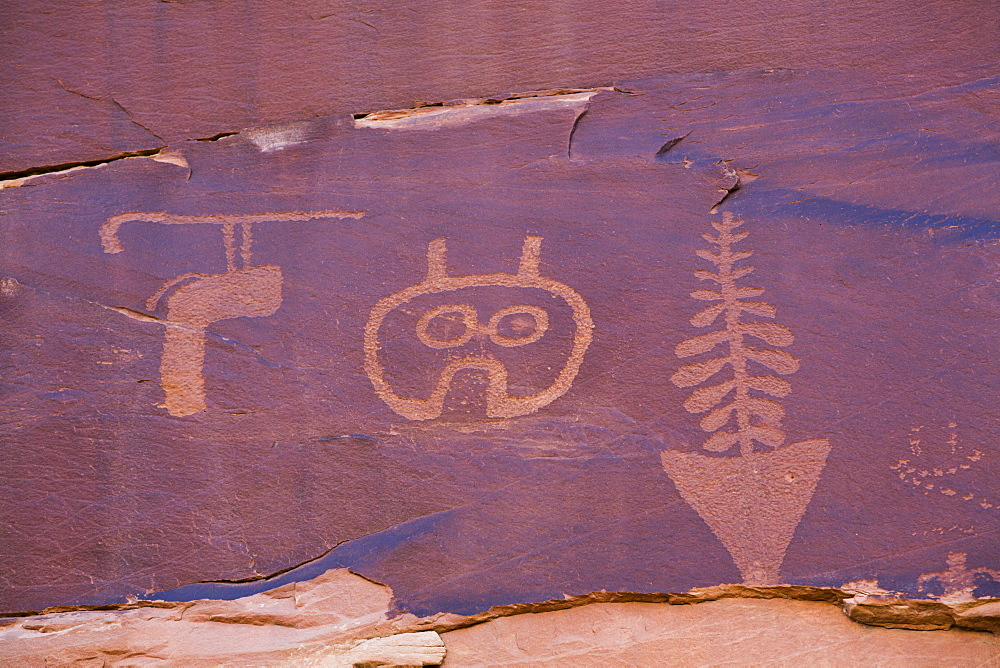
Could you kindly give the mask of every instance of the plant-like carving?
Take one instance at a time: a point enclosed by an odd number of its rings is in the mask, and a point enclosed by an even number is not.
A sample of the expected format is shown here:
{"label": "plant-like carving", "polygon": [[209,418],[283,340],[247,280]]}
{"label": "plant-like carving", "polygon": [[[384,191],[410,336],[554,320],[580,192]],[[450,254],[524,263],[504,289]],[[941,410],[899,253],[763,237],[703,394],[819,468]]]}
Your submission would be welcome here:
{"label": "plant-like carving", "polygon": [[[778,402],[768,397],[784,397],[791,391],[790,383],[772,373],[752,374],[748,368],[748,362],[754,362],[780,375],[792,374],[799,368],[799,361],[784,350],[756,347],[749,344],[755,340],[777,348],[788,346],[795,340],[791,330],[783,325],[765,322],[743,322],[744,315],[773,318],[776,311],[774,306],[762,301],[749,301],[765,292],[761,287],[738,287],[737,281],[753,272],[754,266],[734,267],[753,253],[749,250],[733,250],[735,245],[747,237],[748,232],[733,232],[744,223],[726,211],[721,222],[711,222],[719,236],[701,235],[718,250],[697,250],[697,255],[715,265],[716,271],[697,270],[693,273],[699,279],[715,283],[717,289],[699,289],[690,294],[696,300],[716,302],[700,311],[690,319],[691,324],[700,328],[708,327],[720,321],[723,326],[713,332],[687,339],[676,345],[676,355],[684,358],[712,351],[724,343],[728,348],[727,354],[683,366],[670,378],[677,387],[691,387],[704,383],[730,366],[733,377],[716,384],[694,390],[684,404],[687,411],[695,414],[710,411],[701,421],[702,430],[713,433],[703,445],[706,450],[724,453],[738,443],[741,456],[752,453],[756,443],[773,448],[783,445],[785,437],[781,427],[785,411]],[[735,422],[735,429],[723,429]]]}
{"label": "plant-like carving", "polygon": [[690,413],[706,413],[700,427],[712,434],[703,445],[706,450],[726,456],[668,450],[661,452],[662,465],[683,498],[694,508],[729,551],[747,584],[775,584],[780,582],[780,567],[790,540],[812,497],[831,446],[827,439],[810,439],[784,445],[783,408],[774,398],[786,397],[792,386],[780,376],[796,372],[800,362],[782,349],[794,341],[788,327],[759,320],[775,318],[774,306],[754,299],[764,292],[763,288],[738,286],[738,281],[755,270],[751,265],[736,266],[751,255],[751,251],[733,249],[748,233],[735,231],[744,223],[726,212],[721,222],[711,222],[718,235],[702,235],[715,249],[696,251],[698,256],[714,265],[715,271],[696,269],[695,277],[715,284],[713,289],[700,289],[690,293],[694,299],[711,303],[689,320],[700,329],[715,326],[714,331],[682,341],[675,349],[681,359],[703,354],[706,359],[682,366],[670,379],[679,387],[698,387],[714,379],[713,384],[696,388],[683,404]]}

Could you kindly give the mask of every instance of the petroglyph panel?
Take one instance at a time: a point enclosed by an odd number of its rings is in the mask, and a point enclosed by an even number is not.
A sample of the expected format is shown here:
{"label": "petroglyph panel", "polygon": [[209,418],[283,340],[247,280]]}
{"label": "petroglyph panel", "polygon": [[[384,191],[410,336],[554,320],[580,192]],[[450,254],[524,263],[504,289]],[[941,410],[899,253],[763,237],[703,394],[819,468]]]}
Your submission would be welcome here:
{"label": "petroglyph panel", "polygon": [[1000,571],[986,567],[967,568],[967,553],[948,553],[946,570],[936,572],[921,574],[917,581],[919,590],[926,591],[935,580],[940,584],[943,590],[937,598],[942,601],[950,604],[967,602],[975,599],[974,593],[978,586],[986,581],[1000,582]]}
{"label": "petroglyph panel", "polygon": [[395,612],[475,614],[487,608],[599,591],[674,592],[733,583],[845,587],[869,597],[999,597],[996,389],[1000,384],[995,321],[1000,315],[993,136],[982,99],[997,83],[983,72],[958,76],[949,87],[899,77],[876,84],[860,75],[777,70],[667,76],[592,90],[564,105],[569,89],[502,97],[536,102],[498,105],[481,98],[395,118],[443,118],[457,107],[462,123],[418,123],[406,130],[345,115],[299,119],[202,141],[172,141],[162,152],[18,177],[1,190],[0,473],[0,612],[143,598],[182,600],[248,595],[343,568],[392,587]]}

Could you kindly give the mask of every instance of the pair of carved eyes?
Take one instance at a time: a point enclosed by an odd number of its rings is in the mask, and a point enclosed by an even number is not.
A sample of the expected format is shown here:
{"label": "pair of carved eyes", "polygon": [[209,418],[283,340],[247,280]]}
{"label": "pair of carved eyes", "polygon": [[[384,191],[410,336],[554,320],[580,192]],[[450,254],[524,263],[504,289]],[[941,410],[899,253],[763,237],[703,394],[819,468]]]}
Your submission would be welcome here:
{"label": "pair of carved eyes", "polygon": [[[502,308],[493,314],[485,326],[479,323],[477,309],[468,305],[443,305],[426,312],[417,323],[416,332],[419,340],[429,347],[439,349],[449,348],[463,345],[480,333],[486,334],[495,344],[505,347],[514,347],[526,345],[539,340],[547,330],[549,322],[546,312],[538,307],[527,305],[519,305]],[[452,313],[461,315],[464,326],[463,334],[451,339],[440,339],[429,332],[430,323],[436,318]],[[533,322],[532,330],[525,335],[517,337],[506,337],[499,332],[499,326],[506,316],[529,315]]]}

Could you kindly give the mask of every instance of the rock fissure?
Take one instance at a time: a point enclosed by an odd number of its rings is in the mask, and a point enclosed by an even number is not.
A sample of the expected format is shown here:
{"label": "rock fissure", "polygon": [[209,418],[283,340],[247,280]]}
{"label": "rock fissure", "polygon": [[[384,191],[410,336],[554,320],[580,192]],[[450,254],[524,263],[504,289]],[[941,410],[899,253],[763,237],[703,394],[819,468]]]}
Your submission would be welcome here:
{"label": "rock fissure", "polygon": [[432,129],[442,125],[471,122],[480,118],[499,114],[518,113],[559,109],[577,109],[573,130],[588,107],[591,98],[599,92],[606,91],[629,93],[609,86],[583,89],[553,89],[520,93],[501,98],[472,98],[433,103],[419,102],[410,108],[373,111],[351,114],[356,128],[406,129],[417,127]]}
{"label": "rock fissure", "polygon": [[337,543],[325,550],[317,556],[309,558],[300,562],[271,573],[237,579],[221,579],[201,581],[193,584],[243,584],[255,582],[263,582],[277,578],[285,574],[318,561],[324,558],[338,547],[350,541],[345,540]]}
{"label": "rock fissure", "polygon": [[589,110],[589,106],[586,107],[576,115],[569,134],[567,144],[567,157],[572,160],[572,147],[575,134],[582,120],[587,114]]}
{"label": "rock fissure", "polygon": [[[732,195],[741,189],[744,185],[757,179],[761,176],[746,169],[730,167],[732,160],[724,159],[714,163],[720,166],[722,171],[722,177],[718,185],[721,196],[712,206],[709,210],[710,215],[718,213],[720,206]],[[655,154],[659,159],[663,148]],[[683,135],[678,141],[688,135]]]}
{"label": "rock fissure", "polygon": [[190,141],[205,142],[214,142],[224,138],[241,134],[241,131],[222,131],[210,136],[190,139]]}
{"label": "rock fissure", "polygon": [[147,132],[161,142],[167,143],[165,139],[149,128],[135,119],[129,110],[125,107],[113,97],[108,100],[121,111],[128,119],[133,124]]}
{"label": "rock fissure", "polygon": [[662,160],[663,157],[681,142],[689,136],[692,131],[689,131],[684,134],[669,140],[662,145],[660,149],[656,152],[655,157],[656,160]]}
{"label": "rock fissure", "polygon": [[100,168],[112,163],[131,158],[149,158],[159,155],[166,145],[158,147],[124,152],[108,157],[99,159],[39,166],[21,170],[0,172],[0,189],[20,186],[28,179],[35,177],[69,172],[87,168]]}

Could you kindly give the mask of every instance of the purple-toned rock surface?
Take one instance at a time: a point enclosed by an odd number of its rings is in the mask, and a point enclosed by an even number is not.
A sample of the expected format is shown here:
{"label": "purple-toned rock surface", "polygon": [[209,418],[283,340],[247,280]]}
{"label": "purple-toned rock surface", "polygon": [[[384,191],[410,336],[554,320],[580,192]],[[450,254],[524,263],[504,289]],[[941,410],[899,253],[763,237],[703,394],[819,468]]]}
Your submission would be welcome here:
{"label": "purple-toned rock surface", "polygon": [[[1000,595],[997,425],[998,207],[998,74],[994,66],[910,75],[849,71],[819,57],[823,69],[801,68],[805,42],[787,60],[801,69],[755,69],[769,59],[688,61],[672,75],[645,60],[610,81],[608,60],[579,66],[559,82],[559,70],[427,85],[428,102],[517,86],[606,86],[360,116],[380,102],[405,106],[428,73],[338,97],[282,102],[282,86],[261,81],[265,100],[243,114],[234,94],[196,105],[197,87],[165,104],[144,79],[128,91],[73,95],[73,115],[101,117],[83,134],[108,136],[85,151],[57,115],[27,122],[39,135],[12,127],[2,200],[0,390],[3,394],[0,610],[114,602],[132,596],[175,600],[241,597],[342,566],[392,587],[396,611],[461,613],[594,591],[666,592],[729,583],[834,586],[867,581],[872,589],[953,600]],[[106,164],[34,176],[31,168],[112,159]],[[189,39],[138,15],[135,22],[165,40]],[[112,34],[129,26],[134,8],[113,8]],[[159,8],[168,23],[192,10],[184,3]],[[957,16],[962,12],[930,5],[915,14]]]}

